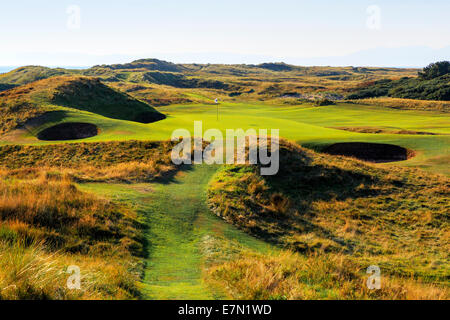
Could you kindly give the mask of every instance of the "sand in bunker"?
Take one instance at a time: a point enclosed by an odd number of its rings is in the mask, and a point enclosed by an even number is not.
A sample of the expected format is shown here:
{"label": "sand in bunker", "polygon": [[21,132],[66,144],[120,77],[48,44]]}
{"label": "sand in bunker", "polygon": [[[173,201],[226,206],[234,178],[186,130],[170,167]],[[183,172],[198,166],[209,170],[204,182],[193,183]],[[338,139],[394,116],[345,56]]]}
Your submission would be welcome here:
{"label": "sand in bunker", "polygon": [[355,142],[350,142],[346,143],[338,143],[331,145],[324,149],[324,152],[333,155],[339,155],[351,157],[366,161],[378,163],[387,162],[403,161],[411,158],[415,155],[413,151],[396,145],[375,143]]}
{"label": "sand in bunker", "polygon": [[98,127],[93,124],[87,123],[63,123],[51,127],[46,129],[42,131],[38,134],[38,139],[43,140],[50,141],[67,140],[71,140],[82,139],[92,137],[98,135],[99,131]]}

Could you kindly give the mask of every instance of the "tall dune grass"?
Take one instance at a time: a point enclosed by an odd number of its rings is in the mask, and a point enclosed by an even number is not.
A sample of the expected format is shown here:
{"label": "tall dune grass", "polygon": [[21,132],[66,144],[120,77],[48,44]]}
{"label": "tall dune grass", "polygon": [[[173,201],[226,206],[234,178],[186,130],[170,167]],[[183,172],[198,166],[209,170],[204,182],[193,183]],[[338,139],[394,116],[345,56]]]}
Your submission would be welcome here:
{"label": "tall dune grass", "polygon": [[368,276],[363,269],[343,254],[330,255],[316,254],[305,256],[286,251],[281,253],[270,256],[265,256],[245,253],[237,260],[231,261],[212,267],[208,274],[212,282],[226,288],[231,297],[237,299],[264,300],[268,299],[295,300],[322,299],[384,299],[407,300],[449,299],[450,295],[449,289],[445,287],[421,283],[409,278],[394,277],[381,274],[381,290],[369,290],[366,284]]}
{"label": "tall dune grass", "polygon": [[[135,212],[125,207],[80,191],[74,185],[69,174],[41,169],[13,173],[5,169],[1,169],[0,192],[0,299],[123,299],[138,298],[140,294],[137,283],[140,277],[140,265],[138,256],[143,254],[140,226]],[[66,284],[69,275],[65,272],[70,265],[79,265],[82,275],[81,290],[70,290]]]}
{"label": "tall dune grass", "polygon": [[431,111],[450,112],[450,102],[444,101],[422,100],[410,99],[398,98],[382,97],[380,98],[371,98],[354,100],[350,100],[350,102],[354,102],[360,104],[364,104],[368,105],[389,107],[394,109],[415,110]]}

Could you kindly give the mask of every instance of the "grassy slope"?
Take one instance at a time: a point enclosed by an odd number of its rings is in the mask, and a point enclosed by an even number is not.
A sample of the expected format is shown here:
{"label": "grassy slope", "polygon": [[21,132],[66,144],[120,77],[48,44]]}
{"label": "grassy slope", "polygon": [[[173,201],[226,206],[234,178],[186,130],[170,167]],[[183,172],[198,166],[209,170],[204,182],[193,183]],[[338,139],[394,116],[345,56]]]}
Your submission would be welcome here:
{"label": "grassy slope", "polygon": [[[301,274],[314,272],[307,268],[297,268],[291,271],[299,274],[298,278],[280,277],[280,282],[274,284],[280,294],[296,299],[302,296],[302,292],[294,293],[282,286],[288,282],[297,280],[299,285],[304,287],[304,281],[315,284],[322,290],[328,287],[337,298],[364,298],[372,296],[361,287],[362,270],[373,264],[381,266],[385,279],[406,281],[409,288],[396,293],[392,286],[384,286],[379,297],[390,298],[396,295],[400,298],[407,298],[422,292],[422,297],[426,297],[435,290],[435,286],[441,286],[442,290],[436,297],[449,297],[445,290],[449,283],[448,247],[449,219],[448,202],[450,181],[447,177],[430,175],[413,170],[392,167],[388,170],[361,162],[337,157],[323,156],[287,143],[283,142],[280,149],[280,172],[274,176],[261,177],[255,166],[227,166],[216,176],[209,189],[208,198],[213,210],[227,221],[258,237],[306,255],[313,253],[329,256],[329,261],[345,260],[344,268],[354,265],[346,271],[350,276],[343,279],[353,290],[339,293],[338,289],[343,283],[329,281],[322,275],[319,280]],[[240,261],[244,265],[228,264],[223,273],[216,276],[232,287],[240,288],[239,278],[243,281],[253,264],[268,263],[267,272],[271,271],[270,263],[280,264],[267,258],[266,262],[256,261],[250,262]],[[427,289],[412,289],[418,281],[434,283]],[[250,288],[244,288],[245,292],[239,292],[247,298],[257,298]],[[313,257],[309,263],[320,263],[322,268],[329,268],[325,261]],[[269,285],[264,291],[265,297],[273,293]],[[339,262],[330,269],[339,270]],[[229,274],[237,275],[234,279]],[[288,265],[293,263],[287,259]]]}

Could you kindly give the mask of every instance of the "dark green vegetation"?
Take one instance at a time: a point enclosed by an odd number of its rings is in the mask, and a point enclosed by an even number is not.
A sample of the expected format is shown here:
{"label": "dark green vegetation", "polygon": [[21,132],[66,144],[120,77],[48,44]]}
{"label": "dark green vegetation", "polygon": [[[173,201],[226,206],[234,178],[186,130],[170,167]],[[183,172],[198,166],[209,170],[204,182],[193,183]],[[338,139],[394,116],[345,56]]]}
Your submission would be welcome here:
{"label": "dark green vegetation", "polygon": [[428,100],[450,101],[450,62],[444,61],[429,65],[420,73],[418,78],[403,78],[398,80],[384,79],[376,81],[364,83],[356,92],[349,95],[347,99],[361,99],[385,96],[397,98]]}
{"label": "dark green vegetation", "polygon": [[419,72],[419,78],[423,79],[428,80],[440,77],[447,74],[450,74],[450,61],[439,61],[441,62],[432,63],[423,69],[423,71]]}
{"label": "dark green vegetation", "polygon": [[[327,156],[309,151],[294,144],[282,141],[280,145],[280,172],[274,176],[260,176],[258,167],[249,165],[227,166],[217,174],[210,186],[208,197],[211,208],[219,216],[258,238],[306,255],[329,255],[329,261],[335,263],[336,254],[355,266],[349,278],[359,279],[361,275],[353,272],[372,264],[378,264],[386,277],[412,279],[424,283],[432,283],[443,288],[448,285],[449,266],[447,262],[449,258],[448,236],[450,231],[450,209],[449,205],[450,181],[447,177],[426,174],[416,169],[382,168],[346,158]],[[390,295],[388,287],[382,294]],[[289,297],[289,290],[282,293]],[[270,288],[263,294],[270,294]],[[326,263],[321,260],[316,263]],[[227,272],[234,272],[227,268]],[[240,285],[233,282],[233,286]]]}

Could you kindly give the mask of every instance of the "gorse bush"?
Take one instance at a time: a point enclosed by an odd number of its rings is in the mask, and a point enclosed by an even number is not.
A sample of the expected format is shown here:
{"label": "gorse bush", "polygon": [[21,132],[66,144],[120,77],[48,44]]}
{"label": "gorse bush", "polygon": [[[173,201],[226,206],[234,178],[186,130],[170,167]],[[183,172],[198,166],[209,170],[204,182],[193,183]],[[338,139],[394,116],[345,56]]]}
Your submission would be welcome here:
{"label": "gorse bush", "polygon": [[405,77],[398,80],[384,79],[367,83],[347,96],[348,99],[361,99],[386,96],[396,98],[427,100],[450,101],[450,62],[444,61],[431,64],[420,72],[418,78],[411,78]]}
{"label": "gorse bush", "polygon": [[419,77],[422,79],[428,80],[442,76],[448,74],[450,74],[450,61],[439,61],[441,62],[432,63],[425,67],[422,72],[419,72]]}

